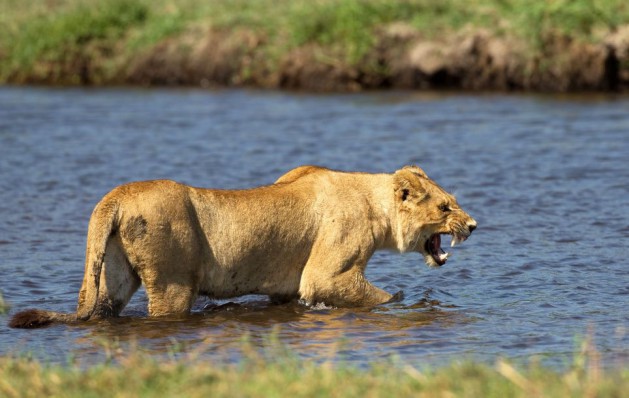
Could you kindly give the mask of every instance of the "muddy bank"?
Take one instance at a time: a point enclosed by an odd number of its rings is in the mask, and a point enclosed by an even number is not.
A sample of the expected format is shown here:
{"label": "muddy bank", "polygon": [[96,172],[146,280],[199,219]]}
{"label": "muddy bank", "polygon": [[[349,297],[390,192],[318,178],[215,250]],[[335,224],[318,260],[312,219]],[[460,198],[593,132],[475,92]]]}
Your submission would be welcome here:
{"label": "muddy bank", "polygon": [[92,41],[85,47],[72,49],[64,53],[64,58],[53,61],[38,61],[30,71],[15,71],[7,76],[7,83],[19,83],[91,85],[124,84],[135,85],[244,86],[322,91],[355,91],[365,89],[443,89],[558,92],[599,91],[629,91],[629,24],[603,36],[598,42],[585,42],[560,34],[545,35],[535,49],[519,39],[495,35],[486,30],[470,29],[437,39],[424,37],[411,27],[403,24],[393,24],[379,29],[371,50],[357,63],[346,62],[341,54],[332,48],[311,44],[279,54],[269,45],[264,35],[244,29],[234,31],[204,30],[189,31],[176,37],[166,39],[148,49],[129,56],[116,56],[118,50]]}

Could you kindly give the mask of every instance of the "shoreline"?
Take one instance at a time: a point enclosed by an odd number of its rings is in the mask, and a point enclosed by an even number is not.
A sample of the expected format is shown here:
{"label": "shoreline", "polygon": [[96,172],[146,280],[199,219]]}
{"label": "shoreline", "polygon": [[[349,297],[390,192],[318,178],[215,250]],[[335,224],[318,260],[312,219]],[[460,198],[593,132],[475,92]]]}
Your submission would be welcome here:
{"label": "shoreline", "polygon": [[[5,74],[0,83],[14,85],[88,86],[172,86],[214,88],[234,87],[325,92],[350,92],[380,90],[406,90],[486,92],[563,93],[597,93],[629,92],[629,24],[597,44],[579,42],[565,37],[552,38],[548,46],[560,48],[544,59],[541,54],[525,57],[530,51],[521,41],[496,36],[485,30],[468,30],[435,40],[426,40],[408,26],[392,25],[378,34],[378,40],[359,63],[353,64],[345,61],[332,49],[317,45],[310,45],[290,51],[278,61],[268,59],[262,40],[249,31],[190,33],[166,39],[130,57],[123,56],[104,59],[102,54],[93,54],[88,47],[67,55],[57,62],[36,62],[30,70],[13,70]],[[108,62],[116,65],[103,67]]]}

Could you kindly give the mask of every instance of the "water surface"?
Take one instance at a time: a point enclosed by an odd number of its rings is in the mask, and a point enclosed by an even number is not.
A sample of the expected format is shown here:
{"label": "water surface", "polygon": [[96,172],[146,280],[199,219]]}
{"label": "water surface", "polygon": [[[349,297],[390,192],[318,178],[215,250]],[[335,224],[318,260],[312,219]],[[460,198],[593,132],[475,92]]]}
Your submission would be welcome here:
{"label": "water surface", "polygon": [[145,295],[139,291],[119,319],[73,326],[58,325],[38,330],[11,330],[6,325],[9,316],[0,316],[0,354],[28,352],[56,363],[73,358],[87,364],[102,361],[115,346],[135,345],[152,355],[200,355],[216,361],[237,361],[242,355],[243,338],[262,348],[275,339],[301,357],[322,360],[337,358],[362,366],[372,361],[396,358],[421,366],[441,364],[466,357],[492,363],[498,355],[523,360],[539,355],[552,366],[565,366],[579,349],[577,341],[590,330],[606,366],[627,362],[629,337],[624,332],[629,323],[629,97],[560,97],[386,93],[346,95],[309,95],[248,91],[0,88],[0,289],[14,312],[31,307],[73,312],[83,273],[83,258],[87,223],[94,204],[114,186],[128,181],[167,178],[197,186],[224,188],[244,188],[271,183],[290,168],[307,163],[347,170],[391,172],[406,164],[417,164],[451,193],[480,224],[470,240],[454,249],[449,263],[439,269],[428,269],[418,254],[376,253],[368,265],[367,276],[376,285],[391,292],[405,291],[404,301],[369,311],[306,307],[298,304],[273,306],[263,297],[249,296],[230,303],[199,299],[192,317],[147,320]]}

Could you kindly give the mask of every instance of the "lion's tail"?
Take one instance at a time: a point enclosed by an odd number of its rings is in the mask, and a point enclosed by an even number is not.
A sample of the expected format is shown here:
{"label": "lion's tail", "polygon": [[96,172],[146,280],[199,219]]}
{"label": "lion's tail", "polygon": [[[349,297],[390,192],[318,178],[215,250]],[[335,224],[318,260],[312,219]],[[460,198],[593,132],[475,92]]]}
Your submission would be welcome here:
{"label": "lion's tail", "polygon": [[77,318],[76,314],[72,314],[60,313],[42,310],[33,309],[29,309],[17,313],[12,317],[9,323],[9,327],[14,328],[37,328],[46,326],[55,323],[65,323],[67,324],[76,322]]}
{"label": "lion's tail", "polygon": [[105,257],[106,249],[109,238],[115,230],[118,220],[118,213],[119,205],[117,201],[107,195],[95,208],[89,222],[87,238],[84,279],[80,290],[76,316],[78,320],[88,320],[94,313],[98,305],[98,301],[101,273]]}

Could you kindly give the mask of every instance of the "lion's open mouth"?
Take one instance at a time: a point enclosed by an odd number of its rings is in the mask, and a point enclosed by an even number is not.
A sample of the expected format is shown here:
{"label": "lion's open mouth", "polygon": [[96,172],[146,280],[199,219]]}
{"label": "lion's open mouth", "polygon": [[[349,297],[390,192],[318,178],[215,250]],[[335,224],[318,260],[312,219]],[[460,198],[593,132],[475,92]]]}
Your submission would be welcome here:
{"label": "lion's open mouth", "polygon": [[434,234],[426,241],[425,245],[425,249],[432,257],[436,263],[440,266],[446,263],[448,255],[441,247],[441,238],[440,234]]}
{"label": "lion's open mouth", "polygon": [[[433,234],[426,242],[424,246],[427,253],[429,253],[437,265],[441,266],[446,263],[449,255],[449,253],[445,252],[441,247],[441,234]],[[466,237],[454,234],[452,236],[451,247],[453,247],[457,244],[466,240]]]}

